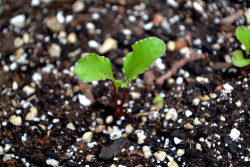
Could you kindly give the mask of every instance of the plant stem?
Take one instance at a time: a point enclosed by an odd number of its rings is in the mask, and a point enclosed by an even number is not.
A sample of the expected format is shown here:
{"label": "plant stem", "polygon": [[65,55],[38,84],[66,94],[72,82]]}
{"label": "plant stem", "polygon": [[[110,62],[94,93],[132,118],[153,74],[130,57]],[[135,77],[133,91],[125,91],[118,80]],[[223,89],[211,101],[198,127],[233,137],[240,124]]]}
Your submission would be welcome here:
{"label": "plant stem", "polygon": [[118,93],[115,85],[113,81],[112,84],[113,82],[114,92],[114,107],[115,119],[117,119],[118,115],[118,110],[117,109],[118,107],[117,103],[118,97]]}
{"label": "plant stem", "polygon": [[127,88],[124,89],[124,90],[122,99],[119,112],[119,117],[118,115],[119,119],[122,115],[123,111],[123,106],[125,102],[126,96],[129,89]]}

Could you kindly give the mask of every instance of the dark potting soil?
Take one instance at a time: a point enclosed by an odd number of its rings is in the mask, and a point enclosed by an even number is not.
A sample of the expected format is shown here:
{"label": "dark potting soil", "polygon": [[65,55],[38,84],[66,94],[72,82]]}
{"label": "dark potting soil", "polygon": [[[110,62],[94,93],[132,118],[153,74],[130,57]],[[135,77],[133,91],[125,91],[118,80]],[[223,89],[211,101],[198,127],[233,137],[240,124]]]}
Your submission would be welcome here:
{"label": "dark potting soil", "polygon": [[[81,1],[67,0],[1,0],[0,5],[0,61],[0,166],[94,166],[140,166],[200,166],[204,167],[227,166],[248,166],[249,162],[249,81],[249,67],[239,68],[233,66],[231,62],[231,55],[234,50],[243,48],[235,36],[235,29],[241,25],[249,25],[250,5],[248,1],[197,1],[175,0],[171,1],[149,0],[145,1],[139,0],[112,0],[94,1],[86,0]],[[75,62],[81,58],[84,53],[96,53],[109,58],[116,78],[123,80],[122,65],[124,56],[131,51],[131,46],[137,41],[153,35],[163,40],[167,46],[166,53],[152,65],[149,70],[133,82],[127,97],[123,110],[128,112],[118,121],[113,120],[113,88],[110,81],[103,81],[88,83],[82,83],[73,72]],[[139,117],[133,118],[136,114],[149,112],[154,98],[157,94],[164,98],[164,106],[158,111],[154,111]],[[107,38],[112,38],[114,43],[103,43]],[[168,71],[173,71],[170,75],[160,80]],[[100,50],[101,46],[108,48],[104,53]],[[122,89],[118,96],[122,97]]]}

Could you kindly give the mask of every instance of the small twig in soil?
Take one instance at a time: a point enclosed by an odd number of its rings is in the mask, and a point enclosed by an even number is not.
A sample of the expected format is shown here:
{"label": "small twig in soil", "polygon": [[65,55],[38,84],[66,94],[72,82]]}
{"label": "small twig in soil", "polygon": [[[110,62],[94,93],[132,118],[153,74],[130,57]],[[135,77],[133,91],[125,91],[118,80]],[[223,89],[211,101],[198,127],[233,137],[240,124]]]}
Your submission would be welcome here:
{"label": "small twig in soil", "polygon": [[234,65],[231,63],[222,62],[218,62],[214,64],[213,67],[214,70],[226,69],[231,67]]}
{"label": "small twig in soil", "polygon": [[129,118],[124,121],[126,122],[136,118],[137,117],[144,116],[145,115],[149,115],[154,113],[158,111],[155,110],[150,110],[150,111],[136,114],[136,115]]}
{"label": "small twig in soil", "polygon": [[243,16],[244,12],[243,10],[239,10],[235,13],[233,13],[233,14],[226,17],[221,20],[221,23],[224,24],[230,24],[237,20]]}
{"label": "small twig in soil", "polygon": [[201,59],[205,59],[205,55],[203,54],[197,54],[192,48],[191,51],[191,56],[189,57],[184,58],[175,62],[174,63],[172,68],[166,73],[156,80],[156,84],[161,85],[163,84],[165,79],[168,79],[177,73],[178,70],[187,64],[191,62],[196,61]]}

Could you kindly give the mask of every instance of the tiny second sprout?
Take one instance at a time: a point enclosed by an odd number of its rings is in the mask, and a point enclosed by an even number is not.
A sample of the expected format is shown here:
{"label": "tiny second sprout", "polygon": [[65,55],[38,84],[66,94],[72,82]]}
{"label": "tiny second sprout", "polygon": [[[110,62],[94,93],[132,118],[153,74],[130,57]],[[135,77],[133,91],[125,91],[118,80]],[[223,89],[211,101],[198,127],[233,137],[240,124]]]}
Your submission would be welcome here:
{"label": "tiny second sprout", "polygon": [[[123,114],[123,106],[125,102],[126,96],[129,90],[130,86],[130,82],[134,79],[138,77],[138,75],[144,72],[149,69],[150,65],[165,52],[166,48],[165,43],[161,40],[155,37],[150,37],[145,39],[144,39],[137,42],[132,46],[133,52],[128,53],[124,58],[123,67],[125,72],[126,78],[124,82],[120,80],[116,80],[113,75],[111,63],[109,59],[103,56],[100,56],[96,54],[91,53],[87,54],[75,64],[75,69],[74,71],[80,79],[85,82],[88,82],[108,79],[112,81],[114,88],[114,111],[115,119],[119,119]],[[123,96],[121,102],[119,109],[118,106],[118,94],[119,88],[124,88]]]}
{"label": "tiny second sprout", "polygon": [[239,41],[244,45],[246,49],[245,56],[241,50],[234,51],[233,54],[232,61],[235,66],[242,67],[246,66],[250,64],[250,32],[246,27],[242,26],[236,29],[236,36]]}

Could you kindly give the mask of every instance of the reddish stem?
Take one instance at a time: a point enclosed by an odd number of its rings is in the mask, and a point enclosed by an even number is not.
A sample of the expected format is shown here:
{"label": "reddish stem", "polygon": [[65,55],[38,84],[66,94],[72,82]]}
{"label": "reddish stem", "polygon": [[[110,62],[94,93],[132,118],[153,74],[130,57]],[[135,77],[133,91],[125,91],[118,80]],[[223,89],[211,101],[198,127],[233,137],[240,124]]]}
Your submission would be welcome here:
{"label": "reddish stem", "polygon": [[118,115],[118,110],[117,112],[118,105],[117,104],[118,96],[118,92],[117,92],[115,84],[112,82],[113,83],[114,91],[114,109],[115,115],[115,119],[117,119]]}
{"label": "reddish stem", "polygon": [[119,113],[119,119],[122,115],[123,111],[123,106],[125,102],[127,93],[129,89],[127,88],[125,88],[124,91],[121,103]]}

